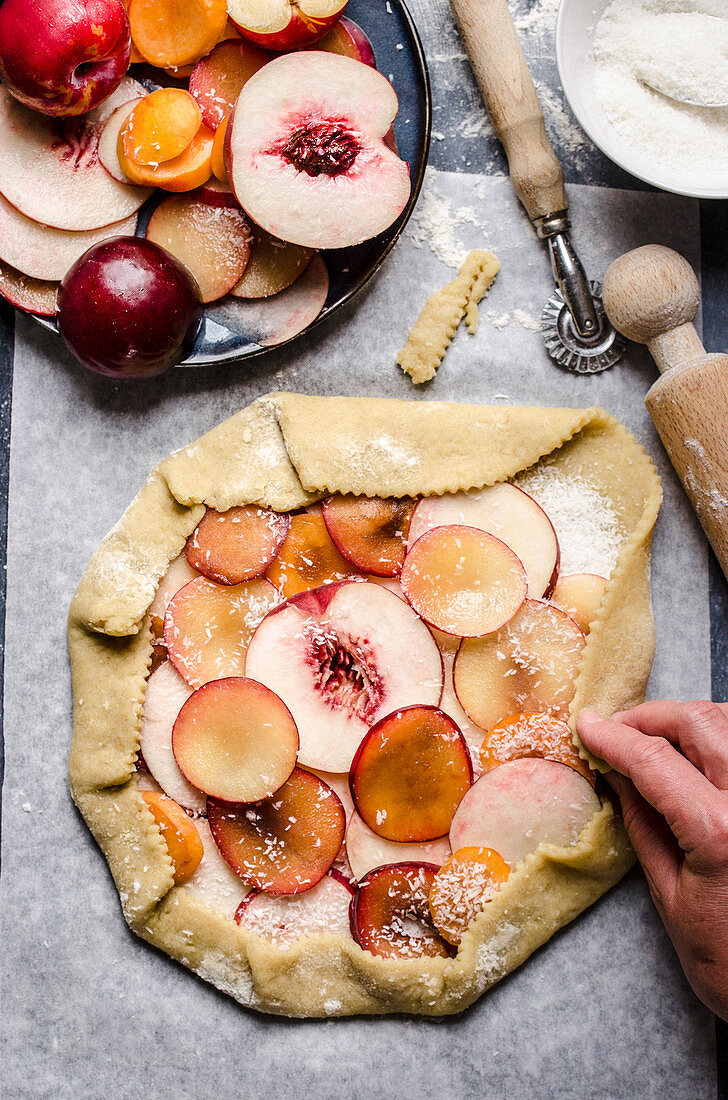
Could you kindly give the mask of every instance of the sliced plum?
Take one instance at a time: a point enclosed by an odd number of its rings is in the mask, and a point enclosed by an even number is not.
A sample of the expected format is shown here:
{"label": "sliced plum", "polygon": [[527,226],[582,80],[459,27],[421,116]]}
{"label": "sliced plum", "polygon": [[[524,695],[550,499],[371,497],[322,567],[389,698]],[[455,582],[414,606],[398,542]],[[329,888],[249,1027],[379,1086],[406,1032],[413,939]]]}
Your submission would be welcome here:
{"label": "sliced plum", "polygon": [[312,249],[282,241],[273,237],[259,227],[255,227],[250,259],[241,279],[232,289],[230,293],[235,297],[241,299],[255,299],[266,298],[276,295],[290,286],[306,271],[315,253]]}
{"label": "sliced plum", "polygon": [[275,560],[267,571],[267,576],[286,599],[329,583],[341,581],[361,574],[340,553],[333,542],[320,512],[306,512],[291,516],[287,536]]}
{"label": "sliced plum", "polygon": [[39,280],[26,275],[0,260],[0,295],[12,305],[25,312],[35,313],[41,316],[52,317],[56,315],[57,299],[59,283],[55,281]]}
{"label": "sliced plum", "polygon": [[472,782],[470,755],[463,736],[453,721],[438,708],[429,706],[413,706],[391,713],[372,726],[361,742],[351,766],[350,785],[355,807],[365,823],[382,839],[402,843],[430,841],[447,835],[456,809]]}
{"label": "sliced plum", "polygon": [[429,909],[429,895],[438,867],[426,863],[408,861],[374,869],[359,883],[358,890],[351,903],[351,924],[353,937],[362,948],[372,954],[386,958],[448,957],[454,953],[452,948],[444,941],[435,928]]}
{"label": "sliced plum", "polygon": [[210,579],[222,584],[235,585],[259,576],[269,567],[276,557],[287,535],[290,521],[288,515],[252,505],[245,505],[232,508],[222,513],[209,508],[187,543],[186,556],[189,564]]}
{"label": "sliced plum", "polygon": [[219,42],[210,53],[199,61],[190,77],[189,88],[201,111],[203,120],[213,132],[232,110],[244,85],[250,77],[272,59],[273,55],[239,37]]}
{"label": "sliced plum", "polygon": [[340,801],[333,791],[316,776],[296,767],[291,776],[273,797],[251,805],[239,805],[208,799],[208,819],[213,836],[224,858],[245,883],[271,894],[298,894],[315,886],[329,870],[339,851],[345,832],[345,813]]}
{"label": "sliced plum", "polygon": [[371,498],[337,494],[326,499],[322,505],[322,512],[329,534],[342,555],[363,572],[382,577],[399,576],[405,558],[407,532],[414,505],[412,498]]}

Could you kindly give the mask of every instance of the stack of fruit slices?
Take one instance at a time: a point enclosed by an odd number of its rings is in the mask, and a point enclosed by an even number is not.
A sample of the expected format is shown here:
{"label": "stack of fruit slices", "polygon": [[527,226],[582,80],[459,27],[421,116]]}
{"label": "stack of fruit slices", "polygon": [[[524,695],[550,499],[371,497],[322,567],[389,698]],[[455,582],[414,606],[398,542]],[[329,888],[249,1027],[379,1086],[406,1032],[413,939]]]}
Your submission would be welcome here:
{"label": "stack of fruit slices", "polygon": [[248,505],[206,514],[159,585],[150,613],[154,647],[141,728],[138,781],[168,843],[176,882],[198,892],[214,909],[280,946],[324,930],[352,936],[364,950],[390,958],[453,954],[470,924],[518,864],[542,843],[571,846],[600,806],[595,777],[576,749],[566,720],[589,628],[607,581],[592,574],[559,576],[559,543],[550,519],[534,498],[508,482],[483,489],[415,500],[336,496],[290,515]]}
{"label": "stack of fruit slices", "polygon": [[[150,196],[168,193],[140,223],[146,237],[184,264],[195,277],[203,303],[221,302],[220,318],[264,346],[284,341],[307,327],[323,309],[329,290],[328,271],[318,250],[353,246],[386,230],[402,212],[411,193],[408,167],[397,155],[392,129],[398,99],[387,79],[377,71],[370,41],[359,26],[341,15],[346,0],[318,1],[310,18],[298,4],[244,0],[226,0],[193,0],[182,6],[169,0],[132,0],[128,5],[132,42],[132,71],[145,78],[145,87],[127,74],[110,97],[86,114],[60,119],[37,113],[0,88],[0,119],[5,137],[0,172],[0,294],[21,309],[49,317],[55,316],[59,282],[90,248],[104,239],[135,234],[139,210]],[[114,298],[98,294],[93,313],[120,309]],[[82,343],[60,326],[72,349],[89,366]],[[104,252],[107,267],[123,258]],[[157,79],[174,85],[154,88]]]}

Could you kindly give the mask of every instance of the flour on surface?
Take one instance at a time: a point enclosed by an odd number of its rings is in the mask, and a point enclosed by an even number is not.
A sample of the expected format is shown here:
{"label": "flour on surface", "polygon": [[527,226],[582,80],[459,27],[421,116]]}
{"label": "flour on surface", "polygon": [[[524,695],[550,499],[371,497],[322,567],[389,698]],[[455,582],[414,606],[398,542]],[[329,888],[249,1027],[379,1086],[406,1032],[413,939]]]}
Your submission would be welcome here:
{"label": "flour on surface", "polygon": [[452,201],[440,192],[437,185],[437,171],[429,167],[426,172],[422,193],[408,226],[408,234],[415,247],[421,248],[425,243],[437,257],[448,266],[456,269],[460,267],[465,260],[468,250],[456,234],[457,227],[464,224],[471,224],[480,228],[484,228],[472,206],[454,209]]}

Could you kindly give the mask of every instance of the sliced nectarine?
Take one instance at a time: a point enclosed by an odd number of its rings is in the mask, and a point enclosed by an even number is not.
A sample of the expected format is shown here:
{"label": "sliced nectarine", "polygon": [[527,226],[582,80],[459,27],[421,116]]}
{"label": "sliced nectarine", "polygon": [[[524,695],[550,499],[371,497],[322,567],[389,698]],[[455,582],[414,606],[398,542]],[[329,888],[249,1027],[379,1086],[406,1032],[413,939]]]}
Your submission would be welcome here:
{"label": "sliced nectarine", "polygon": [[193,693],[181,707],[173,728],[172,744],[175,760],[186,779],[205,794],[230,802],[255,802],[273,795],[291,775],[295,764],[299,743],[297,727],[287,707],[273,691],[251,679],[239,676],[211,681]]}
{"label": "sliced nectarine", "polygon": [[205,184],[211,175],[211,159],[214,134],[202,123],[188,146],[180,155],[153,167],[140,164],[126,155],[123,146],[123,132],[120,132],[117,147],[119,166],[131,182],[145,186],[155,186],[171,192],[181,192],[192,190]]}
{"label": "sliced nectarine", "polygon": [[545,712],[565,718],[574,692],[575,682],[585,643],[584,635],[573,620],[553,606],[528,598],[514,617],[499,631],[483,639],[464,639],[455,660],[453,675],[455,690],[460,704],[473,721],[484,730],[489,730],[504,717],[517,712]]}
{"label": "sliced nectarine", "polygon": [[441,936],[451,944],[458,945],[471,922],[509,876],[511,869],[498,852],[482,847],[464,847],[457,850],[434,876],[429,897],[430,912],[434,923]]}
{"label": "sliced nectarine", "polygon": [[454,851],[469,846],[487,847],[497,851],[512,868],[542,843],[569,846],[575,843],[586,824],[600,807],[600,800],[588,782],[573,769],[557,762],[540,758],[522,758],[501,764],[487,772],[474,784],[463,799],[453,819],[449,840]]}
{"label": "sliced nectarine", "polygon": [[322,503],[322,514],[331,538],[344,557],[360,570],[377,576],[396,576],[400,574],[405,557],[408,525],[415,503],[411,498],[371,498],[337,494]]}
{"label": "sliced nectarine", "polygon": [[526,757],[542,757],[568,765],[576,770],[594,786],[594,775],[575,747],[571,731],[565,722],[547,713],[518,713],[499,721],[488,733],[483,741],[480,754],[481,767],[484,772],[506,761]]}
{"label": "sliced nectarine", "polygon": [[205,810],[205,795],[187,780],[178,767],[172,748],[172,731],[181,708],[191,694],[191,689],[166,657],[166,650],[157,646],[163,650],[165,657],[157,668],[150,671],[145,694],[140,735],[140,751],[148,769],[165,793],[185,809],[200,813]]}
{"label": "sliced nectarine", "polygon": [[407,554],[401,572],[401,585],[408,600],[425,621],[443,632],[462,637],[477,637],[492,633],[513,617],[525,599],[527,591],[527,578],[520,560],[511,549],[494,536],[474,528],[457,525],[441,526],[427,532],[416,541]]}
{"label": "sliced nectarine", "polygon": [[295,768],[289,779],[272,797],[252,805],[239,805],[208,799],[208,820],[215,840],[223,856],[244,882],[272,894],[297,894],[309,889],[323,878],[338,854],[345,831],[345,813],[341,802],[332,790],[314,774]]}
{"label": "sliced nectarine", "polygon": [[348,823],[345,844],[347,858],[353,875],[358,881],[375,868],[390,864],[415,861],[440,866],[450,855],[449,840],[445,836],[429,842],[417,843],[398,843],[385,840],[372,831],[357,813],[353,812]]}
{"label": "sliced nectarine", "polygon": [[607,583],[606,578],[593,574],[581,573],[560,576],[551,596],[551,601],[575,621],[585,635],[589,633],[590,626],[598,611]]}
{"label": "sliced nectarine", "polygon": [[120,136],[125,156],[138,165],[153,167],[177,157],[187,149],[202,123],[202,115],[196,102],[186,90],[178,88],[160,88],[145,96],[136,103],[120,130]]}
{"label": "sliced nectarine", "polygon": [[242,900],[235,914],[235,919],[238,924],[279,945],[287,945],[304,936],[329,935],[350,936],[349,909],[355,889],[344,876],[332,869],[315,886],[301,894],[273,896],[263,891],[253,890]]}
{"label": "sliced nectarine", "polygon": [[210,579],[222,584],[234,585],[261,575],[275,558],[286,537],[289,525],[288,515],[252,505],[236,506],[223,513],[209,509],[187,542],[186,555],[189,564]]}
{"label": "sliced nectarine", "polygon": [[149,614],[151,618],[161,620],[162,629],[155,632],[155,636],[161,639],[163,635],[163,621],[166,610],[173,596],[186,584],[198,577],[199,573],[190,566],[184,552],[171,562],[166,572],[159,582],[154,599],[149,608]]}
{"label": "sliced nectarine", "polygon": [[234,586],[221,586],[203,576],[186,584],[171,600],[165,616],[164,638],[170,658],[178,671],[194,689],[210,681],[243,674],[248,643],[259,623],[278,602],[278,594],[270,583],[260,577]]}
{"label": "sliced nectarine", "polygon": [[269,568],[266,575],[286,598],[331,582],[343,580],[361,574],[339,552],[329,536],[323,517],[319,512],[307,512],[291,516],[288,534],[278,556]]}
{"label": "sliced nectarine", "polygon": [[415,958],[427,956],[449,956],[454,952],[437,932],[432,921],[428,900],[437,867],[426,863],[416,862],[403,862],[374,869],[361,881],[351,906],[352,935],[361,947],[372,954],[387,958]]}
{"label": "sliced nectarine", "polygon": [[251,76],[272,59],[273,55],[237,37],[221,42],[206,56],[199,61],[190,78],[189,91],[199,105],[205,124],[212,130],[216,130],[223,120],[232,110],[243,86]]}
{"label": "sliced nectarine", "polygon": [[226,0],[131,0],[129,7],[129,17],[132,39],[145,60],[151,64],[161,68],[186,65],[197,61],[211,51],[225,31],[227,24],[227,9]]}
{"label": "sliced nectarine", "polygon": [[203,845],[195,826],[179,805],[165,795],[150,791],[143,791],[142,797],[152,813],[165,841],[173,866],[175,885],[181,885],[193,875],[203,856]]}
{"label": "sliced nectarine", "polygon": [[166,199],[158,205],[150,217],[145,236],[161,246],[184,264],[191,271],[198,285],[202,302],[209,303],[222,297],[232,289],[243,274],[250,255],[251,235],[249,224],[241,208],[207,203],[188,195],[178,195]]}
{"label": "sliced nectarine", "polygon": [[350,774],[351,792],[357,811],[368,826],[384,839],[401,843],[430,841],[447,834],[455,811],[472,781],[470,758],[466,743],[454,722],[438,708],[429,706],[413,706],[393,712],[376,723],[362,741],[352,763]]}
{"label": "sliced nectarine", "polygon": [[234,297],[245,299],[267,298],[279,293],[294,283],[306,270],[314,254],[314,250],[278,240],[256,225],[250,260],[240,281],[230,292]]}

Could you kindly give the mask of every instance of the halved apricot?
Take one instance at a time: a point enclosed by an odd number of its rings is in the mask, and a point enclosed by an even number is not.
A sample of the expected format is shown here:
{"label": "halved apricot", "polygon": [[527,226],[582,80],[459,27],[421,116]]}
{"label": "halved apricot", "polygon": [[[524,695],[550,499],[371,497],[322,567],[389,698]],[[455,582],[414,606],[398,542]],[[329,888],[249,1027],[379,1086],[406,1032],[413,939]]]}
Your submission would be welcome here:
{"label": "halved apricot", "polygon": [[528,598],[513,618],[500,630],[484,638],[465,638],[456,655],[453,673],[454,686],[460,704],[475,724],[488,731],[504,717],[517,712],[546,712],[563,718],[567,716],[585,643],[584,635],[574,621],[552,605]]}
{"label": "halved apricot", "polygon": [[565,764],[573,768],[594,786],[595,776],[586,763],[579,755],[574,743],[571,731],[565,722],[547,713],[518,713],[499,721],[486,735],[480,751],[480,763],[484,772],[506,761],[526,757],[541,757]]}
{"label": "halved apricot", "polygon": [[193,688],[198,688],[209,681],[243,674],[248,643],[257,627],[266,615],[279,601],[278,593],[270,583],[260,577],[235,586],[222,586],[204,577],[199,577],[184,586],[170,601],[165,617],[164,640],[171,660],[178,671]]}
{"label": "halved apricot", "polygon": [[154,167],[140,164],[126,155],[123,145],[123,132],[119,136],[117,151],[120,168],[131,182],[145,186],[154,186],[172,192],[182,192],[201,187],[211,176],[211,158],[214,135],[205,125],[201,124],[188,146],[181,154]]}
{"label": "halved apricot", "polygon": [[376,498],[358,497],[352,494],[336,494],[323,502],[322,513],[331,538],[344,557],[362,571],[377,576],[399,576],[405,559],[408,526],[416,502],[410,498]]}
{"label": "halved apricot", "polygon": [[174,881],[176,885],[181,885],[191,877],[198,866],[203,856],[203,844],[193,823],[181,807],[173,800],[165,795],[152,791],[143,791],[142,797],[152,813],[165,841],[173,865]]}
{"label": "halved apricot", "polygon": [[295,765],[299,742],[297,727],[287,707],[273,691],[253,680],[241,676],[211,681],[193,693],[181,707],[173,728],[172,744],[175,760],[186,779],[205,794],[230,802],[255,802],[274,794],[290,776]]}
{"label": "halved apricot", "polygon": [[468,526],[451,525],[434,528],[422,535],[407,553],[401,573],[401,585],[408,600],[425,621],[443,632],[462,637],[479,637],[496,631],[515,615],[527,595],[527,577],[519,558],[506,545],[493,535]]}
{"label": "halved apricot", "polygon": [[221,584],[234,585],[261,575],[275,558],[286,537],[290,521],[288,515],[252,505],[234,507],[223,513],[208,508],[204,517],[187,542],[186,555],[189,564],[207,577]]}
{"label": "halved apricot", "polygon": [[434,876],[429,896],[429,905],[432,919],[441,936],[451,944],[458,945],[471,922],[510,875],[510,867],[497,852],[485,847],[463,847],[456,851]]}
{"label": "halved apricot", "polygon": [[277,557],[267,571],[266,576],[286,598],[334,581],[338,581],[361,575],[358,570],[343,558],[330,538],[322,515],[316,511],[291,515],[288,535]]}
{"label": "halved apricot", "polygon": [[453,950],[439,935],[432,921],[428,900],[437,867],[426,863],[403,862],[375,869],[361,881],[351,906],[352,935],[361,947],[372,954],[387,958],[414,958],[453,955]]}
{"label": "halved apricot", "polygon": [[457,726],[443,711],[431,706],[413,706],[396,711],[377,722],[362,740],[351,767],[350,782],[352,796],[359,815],[377,835],[394,842],[422,842],[447,835],[455,811],[473,781],[468,747]]}
{"label": "halved apricot", "polygon": [[208,798],[207,806],[208,820],[215,841],[224,858],[245,883],[272,894],[298,894],[312,887],[323,878],[337,856],[345,832],[345,811],[336,794],[316,776],[296,767],[287,782],[270,798],[248,805],[236,805]]}
{"label": "halved apricot", "polygon": [[177,157],[187,149],[202,123],[202,115],[196,102],[186,90],[178,88],[159,88],[140,99],[128,116],[119,133],[125,156],[137,165],[153,167]]}
{"label": "halved apricot", "polygon": [[145,60],[158,67],[182,66],[195,62],[210,52],[225,31],[227,24],[227,0],[131,0],[128,11],[132,38]]}

